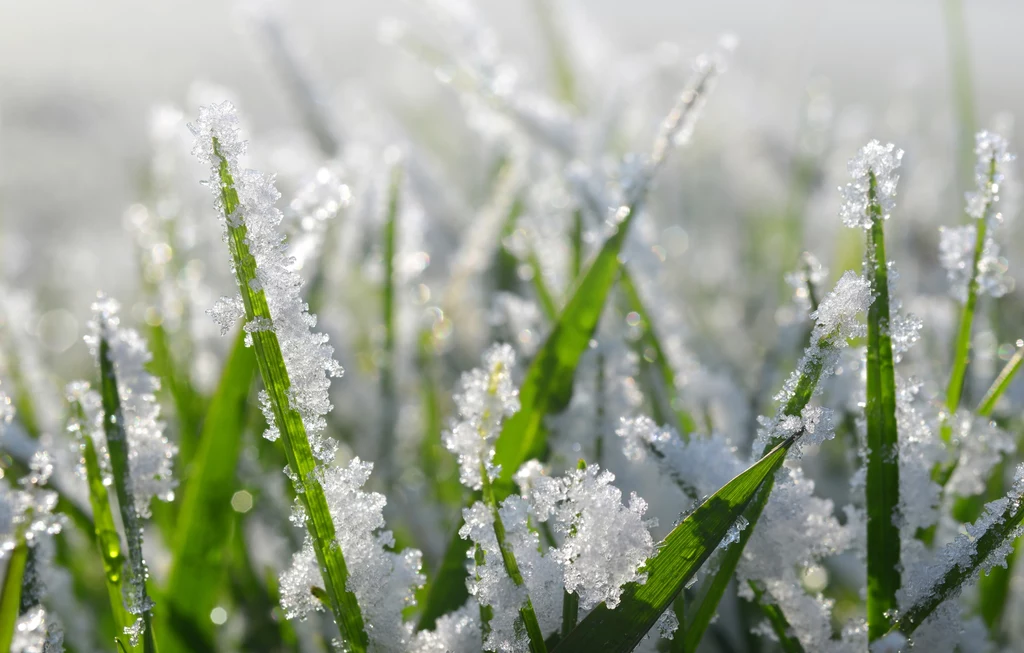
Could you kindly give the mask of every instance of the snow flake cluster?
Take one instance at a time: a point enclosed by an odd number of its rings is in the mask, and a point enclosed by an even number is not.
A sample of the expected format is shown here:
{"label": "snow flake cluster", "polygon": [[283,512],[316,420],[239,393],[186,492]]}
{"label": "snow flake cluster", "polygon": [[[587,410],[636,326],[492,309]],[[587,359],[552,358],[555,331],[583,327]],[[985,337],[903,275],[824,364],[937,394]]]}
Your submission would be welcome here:
{"label": "snow flake cluster", "polygon": [[178,449],[164,435],[164,425],[160,418],[160,407],[155,395],[161,384],[145,369],[152,357],[147,348],[146,342],[135,329],[121,327],[118,302],[101,294],[93,305],[93,318],[89,325],[90,333],[85,338],[93,357],[99,357],[101,340],[109,346],[108,353],[115,373],[127,440],[128,462],[132,494],[137,514],[144,518],[150,516],[150,502],[154,497],[164,501],[173,501],[176,482],[173,476],[173,461]]}
{"label": "snow flake cluster", "polygon": [[[840,215],[845,225],[852,228],[870,229],[873,219],[870,206],[873,201],[881,208],[881,219],[886,220],[895,206],[896,185],[899,179],[898,171],[904,152],[891,143],[883,145],[878,140],[872,140],[858,151],[857,155],[848,162],[848,172],[854,180],[839,189],[842,197]],[[872,177],[874,181],[874,197],[872,197]]]}
{"label": "snow flake cluster", "polygon": [[483,355],[483,366],[464,373],[460,381],[460,391],[453,397],[460,417],[444,435],[444,444],[450,451],[458,456],[461,482],[468,487],[477,490],[482,489],[484,469],[492,481],[499,471],[492,463],[494,454],[494,443],[500,433],[502,421],[519,411],[518,391],[512,381],[512,372],[515,366],[515,353],[512,347],[506,344],[498,344],[493,346]]}

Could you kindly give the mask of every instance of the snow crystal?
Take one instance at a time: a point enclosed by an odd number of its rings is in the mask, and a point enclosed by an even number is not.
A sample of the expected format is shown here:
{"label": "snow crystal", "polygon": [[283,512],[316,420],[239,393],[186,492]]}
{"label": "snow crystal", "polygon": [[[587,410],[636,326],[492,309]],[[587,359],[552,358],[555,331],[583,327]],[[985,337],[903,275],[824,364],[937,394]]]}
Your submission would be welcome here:
{"label": "snow crystal", "polygon": [[478,560],[474,548],[469,550],[470,574],[467,584],[470,593],[482,606],[490,606],[493,612],[489,625],[490,630],[484,642],[484,649],[512,653],[529,651],[529,642],[518,613],[529,597],[544,633],[553,632],[560,624],[563,589],[559,564],[550,556],[541,556],[538,534],[528,527],[528,518],[531,513],[528,503],[520,497],[513,495],[505,500],[498,512],[505,529],[505,540],[516,560],[524,581],[524,586],[517,586],[507,572],[494,530],[494,511],[481,501],[463,510],[465,524],[460,530],[460,536],[473,542],[482,555],[482,561]]}
{"label": "snow crystal", "polygon": [[207,310],[207,314],[219,325],[222,336],[227,334],[235,324],[245,316],[245,310],[243,302],[240,296],[236,294],[234,297],[223,297],[219,298],[212,308]]}
{"label": "snow crystal", "polygon": [[960,410],[950,420],[953,430],[954,441],[959,447],[959,462],[948,482],[947,490],[957,495],[966,496],[981,494],[985,489],[986,480],[992,470],[1005,454],[1012,453],[1016,447],[1015,438],[989,419],[973,415],[967,411]]}
{"label": "snow crystal", "polygon": [[418,631],[410,649],[410,653],[467,653],[480,650],[482,639],[479,605],[472,599],[456,611],[438,618],[434,631]]}
{"label": "snow crystal", "polygon": [[35,605],[19,616],[15,624],[10,653],[59,653],[63,651],[63,632],[58,624],[46,611],[41,605]]}
{"label": "snow crystal", "polygon": [[483,355],[483,366],[464,373],[460,381],[460,391],[453,397],[460,417],[444,435],[444,444],[450,451],[458,456],[460,468],[460,479],[464,485],[473,489],[481,489],[484,484],[480,468],[485,467],[492,480],[498,472],[492,465],[494,452],[493,445],[500,432],[502,421],[520,410],[518,392],[512,380],[512,371],[515,365],[515,353],[511,346],[506,344],[495,344]]}
{"label": "snow crystal", "polygon": [[976,278],[979,293],[997,297],[1004,296],[1010,289],[1010,281],[1006,276],[1007,266],[1005,260],[999,255],[999,247],[990,234],[986,234],[986,239],[975,270],[974,254],[977,230],[975,223],[954,228],[944,227],[940,228],[939,258],[942,265],[946,270],[952,296],[962,303],[967,301],[969,287],[972,277]]}
{"label": "snow crystal", "polygon": [[618,604],[623,584],[630,582],[641,582],[644,578],[638,572],[646,560],[654,554],[654,543],[643,518],[647,503],[633,493],[627,506],[622,505],[622,492],[613,485],[614,475],[594,464],[582,470],[573,470],[553,483],[539,484],[530,495],[533,501],[551,511],[536,515],[540,521],[550,520],[556,533],[564,537],[563,543],[552,554],[562,569],[566,591],[579,595],[581,609],[587,611],[603,601],[610,609]]}
{"label": "snow crystal", "polygon": [[992,206],[999,201],[999,189],[1006,175],[1008,164],[1014,160],[1015,156],[1008,152],[1008,143],[1006,139],[995,133],[983,130],[977,133],[975,139],[975,153],[977,157],[975,168],[975,179],[976,189],[965,194],[967,213],[976,220],[990,217]]}
{"label": "snow crystal", "polygon": [[810,252],[803,252],[800,268],[785,275],[785,282],[794,289],[794,299],[804,315],[812,309],[811,295],[812,291],[815,297],[820,299],[823,285],[829,274],[829,270]]}
{"label": "snow crystal", "polygon": [[839,189],[843,200],[839,214],[847,227],[870,229],[873,220],[869,206],[872,202],[871,193],[871,176],[875,178],[875,194],[874,201],[880,206],[883,220],[887,219],[895,206],[895,194],[899,176],[896,172],[900,165],[904,152],[890,143],[883,146],[876,140],[872,140],[859,150],[858,154],[848,162],[848,170],[854,181]]}
{"label": "snow crystal", "polygon": [[93,356],[98,358],[101,338],[108,343],[110,360],[116,376],[124,427],[126,433],[131,492],[138,515],[145,518],[150,516],[150,503],[153,497],[166,501],[174,500],[173,460],[178,448],[164,435],[164,424],[160,420],[160,406],[155,394],[159,389],[159,381],[145,370],[152,358],[145,341],[136,330],[120,326],[119,303],[100,294],[93,306],[93,318],[89,325],[90,333],[84,338]]}
{"label": "snow crystal", "polygon": [[813,339],[828,339],[838,344],[842,344],[844,340],[862,335],[863,329],[856,319],[857,315],[866,311],[873,300],[870,285],[867,280],[851,271],[846,271],[833,288],[821,301],[817,310],[811,316],[815,323]]}
{"label": "snow crystal", "polygon": [[[404,650],[412,639],[412,624],[403,622],[402,610],[415,603],[414,591],[424,583],[424,576],[420,573],[421,553],[413,548],[398,552],[391,551],[395,543],[392,533],[383,529],[385,524],[382,512],[387,500],[383,495],[361,489],[370,476],[373,465],[354,458],[347,467],[318,468],[316,474],[325,494],[335,528],[337,545],[341,548],[349,571],[348,590],[355,594],[374,650],[383,651]],[[312,612],[323,610],[323,606],[312,594],[311,587],[324,587],[311,538],[307,533],[303,546],[293,557],[292,566],[281,575],[281,603],[288,618],[304,618]],[[304,527],[304,518],[294,520],[297,526]]]}
{"label": "snow crystal", "polygon": [[[226,230],[244,227],[249,253],[255,262],[256,276],[253,290],[261,289],[265,296],[290,381],[289,406],[300,414],[315,455],[324,462],[333,459],[335,448],[323,435],[326,425],[325,415],[332,409],[329,396],[330,377],[340,377],[344,371],[335,360],[326,335],[312,332],[315,321],[301,295],[301,278],[290,268],[293,262],[283,246],[280,226],[282,215],[275,205],[280,196],[274,184],[274,178],[253,170],[242,170],[239,160],[246,150],[246,142],[241,140],[237,112],[230,102],[201,107],[196,125],[189,125],[195,136],[194,154],[210,167],[211,187],[218,211],[224,214],[219,168],[224,162],[233,180],[240,204],[231,216],[221,217]],[[260,321],[252,326],[260,329],[270,326]]]}

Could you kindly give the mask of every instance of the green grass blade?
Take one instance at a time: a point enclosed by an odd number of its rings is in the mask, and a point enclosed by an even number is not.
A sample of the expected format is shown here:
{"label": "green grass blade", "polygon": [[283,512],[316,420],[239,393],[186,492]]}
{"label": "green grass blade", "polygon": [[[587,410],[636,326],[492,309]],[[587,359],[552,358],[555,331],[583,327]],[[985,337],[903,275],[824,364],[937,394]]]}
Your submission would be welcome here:
{"label": "green grass blade", "polygon": [[544,417],[565,409],[571,397],[575,370],[595,331],[610,291],[618,277],[623,264],[619,256],[630,228],[646,197],[651,181],[663,165],[680,132],[690,128],[705,99],[706,91],[720,69],[718,61],[709,59],[701,63],[694,78],[662,124],[646,168],[628,194],[628,202],[617,210],[615,232],[607,239],[582,278],[558,318],[551,333],[529,367],[520,390],[521,409],[506,422],[496,444],[495,464],[501,465],[501,485],[507,485],[524,460],[543,457],[546,447],[546,435],[543,425]]}
{"label": "green grass blade", "polygon": [[987,417],[991,416],[997,402],[1009,386],[1024,361],[1024,341],[1018,340],[1018,348],[994,381],[983,397],[976,412],[978,416]]}
{"label": "green grass blade", "polygon": [[867,610],[869,639],[873,641],[887,632],[891,624],[890,613],[898,608],[896,593],[900,586],[900,532],[894,520],[899,504],[898,434],[897,428],[895,376],[890,329],[890,306],[888,272],[881,207],[877,197],[877,179],[871,171],[868,195],[871,226],[868,232],[865,274],[875,298],[868,311],[866,369],[867,376],[865,417],[867,426],[867,470],[866,493],[867,521],[867,565],[868,577]]}
{"label": "green grass blade", "polygon": [[575,280],[579,278],[582,268],[584,252],[583,235],[583,212],[581,208],[576,208],[573,213],[573,220],[571,236],[571,240],[570,279]]}
{"label": "green grass blade", "polygon": [[649,313],[627,267],[621,269],[620,286],[626,296],[629,308],[639,315],[645,344],[653,350],[656,360],[656,365],[661,377],[671,412],[675,417],[680,436],[686,439],[697,430],[697,423],[691,414],[683,408],[680,402],[680,396],[675,380],[676,376],[655,329]]}
{"label": "green grass blade", "polygon": [[966,24],[962,0],[943,0],[943,14],[949,50],[953,97],[956,110],[957,122],[958,167],[961,181],[967,184],[971,178],[974,164],[972,139],[976,126],[976,117]]}
{"label": "green grass blade", "polygon": [[958,593],[983,568],[986,560],[1011,537],[1014,537],[1024,518],[1024,503],[1019,498],[1011,500],[999,517],[1000,520],[974,541],[974,551],[958,564],[953,564],[931,588],[922,594],[926,597],[905,611],[892,626],[892,630],[897,630],[908,636],[944,602]]}
{"label": "green grass blade", "polygon": [[21,590],[29,553],[28,546],[25,542],[23,537],[19,537],[19,541],[11,552],[8,559],[2,588],[0,588],[0,651],[10,651],[17,620],[20,614]]}
{"label": "green grass blade", "polygon": [[564,409],[571,397],[574,374],[581,357],[588,347],[601,315],[608,295],[621,269],[619,254],[635,215],[631,209],[625,209],[623,218],[615,232],[605,243],[560,315],[551,333],[529,367],[520,390],[521,410],[506,421],[496,444],[495,464],[501,464],[501,480],[509,481],[525,460],[543,457],[546,446],[546,437],[543,427],[544,416]]}
{"label": "green grass blade", "polygon": [[[979,285],[978,280],[981,273],[979,265],[983,255],[987,233],[988,217],[991,201],[984,207],[982,219],[972,220],[976,228],[976,239],[972,262],[972,275],[968,284],[966,301],[962,310],[954,347],[953,364],[947,388],[946,399],[946,409],[950,416],[959,408],[966,372],[970,359],[970,349],[972,330],[978,297]],[[995,181],[997,173],[997,161],[994,155],[989,163],[987,184],[991,186]],[[952,426],[947,418],[942,424],[941,431],[942,439],[949,444],[952,434]]]}
{"label": "green grass blade", "polygon": [[127,572],[126,579],[130,587],[125,587],[139,606],[144,629],[143,638],[143,651],[147,653],[156,652],[152,626],[152,610],[146,587],[147,574],[143,557],[141,520],[136,510],[131,484],[128,447],[124,416],[122,411],[117,377],[107,339],[101,335],[99,343],[98,358],[100,373],[104,429],[114,485],[127,544]]}
{"label": "green grass blade", "polygon": [[125,608],[123,598],[124,592],[123,585],[125,560],[121,548],[122,542],[116,526],[107,489],[104,480],[92,435],[82,430],[87,428],[87,422],[83,408],[78,400],[72,400],[71,406],[72,416],[80,433],[89,499],[93,514],[93,532],[95,543],[103,564],[104,577],[116,631],[115,640],[127,651],[135,651],[124,634],[126,629],[133,625],[134,621]]}
{"label": "green grass blade", "polygon": [[781,463],[795,439],[791,437],[774,448],[757,462],[724,486],[682,521],[659,545],[657,554],[647,562],[645,569],[649,577],[644,585],[630,584],[624,590],[620,604],[614,609],[608,609],[603,603],[594,609],[555,649],[555,653],[582,651],[626,652],[633,649],[672,603],[691,577],[716,549],[723,538],[753,499],[757,491]]}
{"label": "green grass blade", "polygon": [[215,607],[224,573],[232,528],[210,526],[228,524],[232,519],[231,497],[237,488],[236,469],[241,448],[249,397],[255,375],[256,360],[244,347],[244,334],[240,329],[207,413],[196,454],[191,466],[191,473],[185,486],[176,528],[173,559],[166,594],[175,611],[190,618],[196,624],[209,624],[209,612]]}
{"label": "green grass blade", "polygon": [[201,397],[197,394],[186,375],[179,368],[171,350],[168,334],[161,323],[150,327],[148,340],[153,359],[150,364],[150,370],[161,382],[161,386],[167,389],[174,406],[178,422],[179,437],[177,442],[179,449],[178,463],[180,467],[192,459],[198,442],[199,430],[204,410]]}
{"label": "green grass blade", "polygon": [[[355,595],[347,589],[348,572],[342,550],[337,544],[334,525],[323,489],[315,476],[316,464],[301,416],[291,406],[289,398],[290,381],[276,333],[272,330],[260,330],[251,334],[258,369],[270,401],[288,463],[304,489],[299,495],[307,514],[307,525],[330,600],[332,612],[344,642],[356,653],[363,653],[368,645],[361,612]],[[213,150],[219,162],[219,179],[223,209],[228,220],[229,245],[235,265],[235,271],[247,322],[272,320],[264,290],[254,290],[253,283],[256,279],[256,261],[248,250],[246,225],[234,215],[239,208],[239,199],[227,160],[221,152],[218,140],[213,138]]]}
{"label": "green grass blade", "polygon": [[[716,613],[720,602],[742,556],[744,550],[767,504],[774,485],[774,476],[769,476],[761,485],[755,497],[749,504],[742,515],[749,525],[740,533],[739,541],[727,548],[719,560],[718,569],[704,581],[697,600],[692,603],[685,620],[686,629],[682,637],[684,642],[683,650],[689,653],[696,651],[705,633]],[[820,380],[825,360],[829,355],[829,350],[842,344],[836,342],[837,334],[833,333],[819,339],[816,346],[809,349],[811,355],[802,364],[792,395],[782,408],[782,414],[789,416],[799,416],[810,401]],[[783,441],[778,439],[768,444],[777,447]],[[783,463],[780,458],[777,467]]]}

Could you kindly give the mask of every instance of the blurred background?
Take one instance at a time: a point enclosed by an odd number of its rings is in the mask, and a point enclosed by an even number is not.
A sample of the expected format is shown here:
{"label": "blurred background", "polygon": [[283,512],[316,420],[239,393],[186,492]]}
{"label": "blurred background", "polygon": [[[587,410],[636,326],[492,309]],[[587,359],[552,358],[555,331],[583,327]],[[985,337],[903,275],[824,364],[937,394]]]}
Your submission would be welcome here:
{"label": "blurred background", "polygon": [[[138,169],[148,155],[147,123],[150,107],[157,102],[183,103],[190,85],[198,79],[230,86],[257,132],[297,124],[298,118],[250,32],[239,5],[225,0],[108,0],[86,3],[69,0],[0,0],[0,207],[5,233],[4,265],[16,270],[55,262],[41,247],[57,230],[101,255],[123,250],[127,236],[117,236],[125,204],[137,198]],[[882,112],[896,96],[912,95],[921,119],[951,119],[953,98],[946,3],[938,0],[827,2],[812,0],[689,2],[591,0],[585,3],[588,17],[609,46],[624,52],[642,51],[664,41],[690,51],[702,48],[728,30],[740,39],[731,74],[722,80],[722,93],[748,83],[755,86],[748,119],[759,122],[776,115],[779,138],[796,127],[806,85],[825,80],[837,105],[861,105]],[[336,92],[359,89],[383,104],[411,114],[430,115],[444,99],[445,90],[393,47],[379,43],[379,24],[389,15],[415,21],[414,3],[293,0],[280,6],[296,46]],[[1020,115],[1024,105],[1019,76],[1024,4],[1009,0],[971,0],[965,26],[977,116],[984,121],[1000,110]],[[506,54],[536,74],[546,54],[539,39],[534,2],[482,0],[475,5],[497,31]],[[97,284],[124,283],[128,277],[108,268],[95,271]],[[877,137],[886,138],[887,124],[900,119],[894,114],[877,126]],[[551,80],[531,79],[540,86]]]}

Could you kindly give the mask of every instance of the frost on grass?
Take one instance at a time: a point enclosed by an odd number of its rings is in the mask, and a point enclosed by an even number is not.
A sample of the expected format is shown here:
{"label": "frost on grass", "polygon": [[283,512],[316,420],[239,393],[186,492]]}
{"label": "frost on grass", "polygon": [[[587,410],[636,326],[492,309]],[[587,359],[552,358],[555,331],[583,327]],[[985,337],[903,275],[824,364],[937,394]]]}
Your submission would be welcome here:
{"label": "frost on grass", "polygon": [[53,470],[52,457],[44,450],[39,450],[31,459],[29,473],[18,481],[18,487],[13,487],[5,483],[0,484],[0,561],[7,557],[19,543],[23,542],[30,546],[35,546],[43,537],[55,535],[61,531],[65,520],[61,514],[53,512],[57,505],[58,495],[45,487]]}
{"label": "frost on grass", "polygon": [[515,353],[511,346],[506,344],[493,345],[483,356],[483,366],[463,373],[460,383],[460,389],[454,398],[459,418],[443,436],[446,448],[458,456],[461,483],[477,491],[483,487],[482,469],[486,469],[489,479],[493,480],[500,470],[492,464],[494,453],[494,443],[500,433],[502,421],[519,410],[518,392],[512,380],[512,371],[515,365]]}
{"label": "frost on grass", "polygon": [[581,609],[587,611],[603,601],[610,609],[618,605],[623,585],[629,582],[643,582],[646,578],[638,572],[644,562],[655,553],[654,544],[643,516],[647,508],[646,502],[634,493],[630,497],[628,505],[623,505],[621,491],[613,485],[615,475],[592,464],[582,470],[573,470],[558,478],[536,477],[528,497],[538,521],[550,521],[556,534],[562,536],[562,543],[551,554],[562,570],[565,590],[579,596]]}
{"label": "frost on grass", "polygon": [[[495,515],[491,507],[480,501],[462,511],[465,523],[458,533],[475,544],[469,551],[470,571],[467,585],[470,593],[481,606],[490,606],[493,611],[483,649],[513,653],[529,651],[529,641],[519,613],[529,597],[544,633],[553,632],[560,623],[562,595],[563,591],[559,566],[551,556],[541,554],[538,533],[528,527],[528,518],[531,512],[529,504],[521,497],[513,495],[504,501],[498,512],[505,529],[505,542],[515,557],[525,584],[517,585],[507,572],[495,532]],[[478,562],[475,555],[477,550],[481,553],[482,561]]]}
{"label": "frost on grass", "polygon": [[108,343],[110,360],[117,378],[118,390],[127,440],[130,487],[136,512],[143,518],[150,516],[150,502],[154,497],[164,501],[173,501],[176,482],[173,475],[173,461],[178,449],[164,435],[164,425],[160,418],[160,407],[155,395],[160,386],[159,381],[147,372],[146,367],[152,359],[145,341],[135,329],[121,327],[118,302],[101,294],[93,305],[93,318],[89,324],[90,333],[85,338],[93,356],[98,358],[101,338]]}
{"label": "frost on grass", "polygon": [[[940,227],[939,255],[942,266],[946,269],[951,294],[962,303],[966,303],[972,280],[978,293],[998,297],[1005,295],[1012,287],[1012,279],[1006,278],[1007,264],[1005,258],[1000,256],[1000,247],[993,237],[1004,218],[999,211],[1000,191],[1009,173],[1009,168],[1014,156],[1007,151],[1008,143],[1002,136],[983,130],[976,135],[975,190],[966,193],[966,213],[974,219],[971,224],[951,228]],[[984,231],[984,240],[978,252],[978,230],[980,221]]]}
{"label": "frost on grass", "polygon": [[[395,542],[391,531],[383,530],[385,525],[382,512],[387,500],[382,494],[362,490],[374,466],[355,457],[347,467],[320,467],[317,473],[328,503],[336,532],[336,545],[343,549],[349,573],[348,590],[354,593],[365,621],[373,650],[382,651],[404,650],[412,640],[412,624],[402,622],[402,610],[415,603],[414,591],[423,585],[425,578],[420,572],[421,553],[413,548],[394,553]],[[324,588],[324,583],[318,567],[311,537],[307,534],[302,549],[294,555],[291,567],[281,575],[281,601],[288,618],[302,618],[325,608],[310,590],[315,587]],[[300,503],[296,503],[292,520],[295,525],[304,528],[306,517]]]}
{"label": "frost on grass", "polygon": [[830,271],[811,252],[804,252],[801,257],[801,266],[796,270],[785,274],[785,282],[794,289],[794,300],[804,315],[814,309],[814,305],[822,296],[824,284],[828,277]]}
{"label": "frost on grass", "polygon": [[65,650],[63,644],[64,638],[63,631],[53,617],[47,613],[46,609],[38,604],[21,613],[14,626],[13,638],[11,644],[10,653],[60,653]]}
{"label": "frost on grass", "polygon": [[897,171],[904,153],[891,143],[883,145],[876,140],[872,140],[860,150],[856,156],[848,162],[848,172],[854,180],[839,189],[842,197],[840,215],[847,227],[871,228],[872,218],[869,212],[870,177],[874,175],[876,182],[876,200],[882,211],[882,219],[888,219],[890,213],[895,206],[896,187],[899,177]]}
{"label": "frost on grass", "polygon": [[[1005,496],[986,504],[980,517],[972,524],[965,525],[962,532],[936,553],[933,559],[916,563],[905,576],[904,584],[897,595],[901,609],[905,611],[927,600],[940,600],[940,605],[916,630],[913,637],[915,647],[924,646],[932,650],[951,651],[960,639],[961,623],[958,607],[954,601],[968,584],[997,566],[1006,566],[1015,541],[1024,529],[1019,525],[1009,530],[1006,537],[989,550],[979,551],[979,542],[991,529],[1002,525],[1005,520],[1019,516],[1024,488],[1024,465],[1017,465],[1012,488]],[[945,575],[957,569],[965,574],[960,584],[951,585],[944,582]]]}
{"label": "frost on grass", "polygon": [[976,219],[999,218],[992,209],[999,200],[1000,187],[1007,175],[1009,164],[1016,158],[1008,150],[1008,141],[998,134],[984,130],[977,133],[975,139],[975,154],[977,158],[974,174],[976,188],[965,194],[967,214]]}
{"label": "frost on grass", "polygon": [[460,653],[480,650],[482,637],[479,606],[470,601],[458,610],[438,618],[435,629],[431,631],[421,631],[416,634],[410,649],[410,653]]}
{"label": "frost on grass", "polygon": [[[343,370],[335,360],[326,335],[312,331],[317,318],[310,314],[301,293],[302,279],[293,269],[294,261],[285,248],[280,227],[283,215],[276,207],[280,194],[275,187],[274,178],[253,170],[243,169],[239,161],[246,151],[246,142],[241,139],[237,113],[232,104],[226,102],[201,108],[196,124],[190,126],[195,136],[194,154],[204,163],[210,166],[210,186],[227,237],[233,229],[245,228],[245,243],[255,263],[255,277],[242,292],[264,292],[269,309],[272,325],[263,321],[247,325],[249,334],[256,330],[272,329],[278,339],[290,382],[289,402],[302,418],[314,454],[322,461],[332,460],[335,453],[334,440],[323,436],[326,425],[325,415],[331,410],[329,395],[330,377],[342,376]],[[224,216],[220,170],[223,162],[238,194],[239,206],[230,216]],[[237,313],[237,305],[230,299],[216,311],[222,320]]]}
{"label": "frost on grass", "polygon": [[952,493],[962,496],[980,495],[985,490],[986,480],[992,470],[1006,454],[1012,454],[1016,447],[1015,438],[990,419],[973,415],[967,411],[960,410],[951,419],[954,442],[959,444],[959,462],[948,482],[947,489]]}

